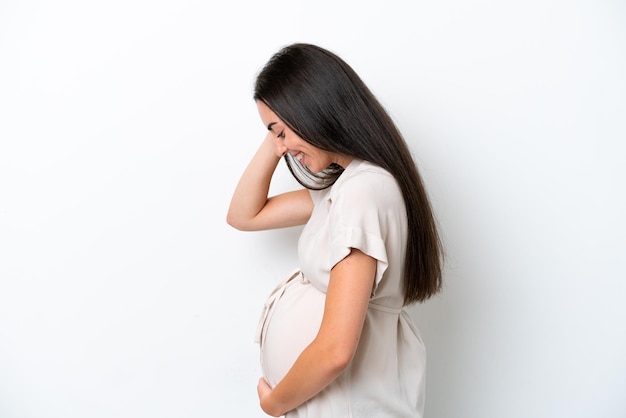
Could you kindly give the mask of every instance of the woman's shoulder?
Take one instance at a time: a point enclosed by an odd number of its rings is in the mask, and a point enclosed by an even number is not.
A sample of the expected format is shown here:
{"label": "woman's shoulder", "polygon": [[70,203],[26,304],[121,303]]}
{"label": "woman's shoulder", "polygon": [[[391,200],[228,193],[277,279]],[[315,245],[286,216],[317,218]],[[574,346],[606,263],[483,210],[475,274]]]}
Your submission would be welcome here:
{"label": "woman's shoulder", "polygon": [[368,196],[375,197],[379,199],[385,199],[401,197],[401,193],[395,178],[385,169],[377,165],[367,161],[361,160],[353,160],[336,182],[332,187],[331,195],[344,194],[348,194],[355,198]]}
{"label": "woman's shoulder", "polygon": [[367,161],[355,159],[350,163],[332,186],[328,188],[320,190],[310,190],[310,194],[315,204],[328,200],[334,201],[341,196],[356,203],[360,202],[364,202],[372,203],[372,200],[381,201],[387,201],[394,204],[398,199],[402,199],[402,194],[394,177],[385,169],[377,165]]}
{"label": "woman's shoulder", "polygon": [[[341,185],[346,183],[353,184],[363,183],[368,184],[373,181],[376,184],[386,184],[391,183],[395,184],[396,182],[393,176],[385,169],[371,162],[362,160],[353,160],[337,182]],[[341,177],[345,177],[342,182]]]}

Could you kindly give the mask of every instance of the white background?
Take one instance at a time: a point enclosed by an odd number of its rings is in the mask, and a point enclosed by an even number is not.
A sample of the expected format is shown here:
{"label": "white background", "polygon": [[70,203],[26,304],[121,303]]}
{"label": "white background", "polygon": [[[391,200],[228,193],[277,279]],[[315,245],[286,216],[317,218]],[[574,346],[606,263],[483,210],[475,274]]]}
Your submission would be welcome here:
{"label": "white background", "polygon": [[[262,417],[255,394],[259,371],[257,347],[252,340],[261,306],[274,284],[296,265],[295,250],[298,228],[258,233],[237,232],[225,224],[226,209],[237,178],[265,134],[251,97],[253,78],[272,53],[296,40],[315,43],[335,51],[353,66],[389,110],[407,138],[427,184],[446,244],[445,292],[410,312],[420,327],[429,352],[426,418],[483,418],[626,417],[626,190],[626,5],[620,1],[360,1],[256,1],[230,2],[113,0],[108,2],[3,0],[0,4],[0,418]],[[282,164],[273,191],[297,187]]]}

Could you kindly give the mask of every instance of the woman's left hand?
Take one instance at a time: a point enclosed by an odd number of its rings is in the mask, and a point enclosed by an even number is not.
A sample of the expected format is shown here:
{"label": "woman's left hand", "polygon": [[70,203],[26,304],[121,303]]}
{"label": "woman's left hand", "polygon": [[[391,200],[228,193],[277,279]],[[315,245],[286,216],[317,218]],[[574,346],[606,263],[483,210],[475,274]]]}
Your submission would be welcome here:
{"label": "woman's left hand", "polygon": [[264,378],[260,378],[258,383],[257,390],[259,398],[261,408],[268,414],[272,416],[278,417],[283,414],[277,414],[271,410],[269,403],[269,399],[272,389],[269,385]]}

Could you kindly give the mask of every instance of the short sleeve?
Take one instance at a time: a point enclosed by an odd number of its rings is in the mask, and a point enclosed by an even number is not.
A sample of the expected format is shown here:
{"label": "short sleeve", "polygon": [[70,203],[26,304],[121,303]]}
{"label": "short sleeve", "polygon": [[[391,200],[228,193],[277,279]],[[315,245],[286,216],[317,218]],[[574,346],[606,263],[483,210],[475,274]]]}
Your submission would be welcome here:
{"label": "short sleeve", "polygon": [[386,245],[390,215],[396,210],[398,202],[394,195],[398,193],[397,187],[394,179],[386,173],[371,173],[365,172],[348,179],[342,183],[340,188],[331,193],[328,201],[329,209],[329,228],[330,240],[329,265],[334,266],[351,252],[351,248],[355,248],[376,259],[377,263],[374,291],[382,279],[389,263]]}

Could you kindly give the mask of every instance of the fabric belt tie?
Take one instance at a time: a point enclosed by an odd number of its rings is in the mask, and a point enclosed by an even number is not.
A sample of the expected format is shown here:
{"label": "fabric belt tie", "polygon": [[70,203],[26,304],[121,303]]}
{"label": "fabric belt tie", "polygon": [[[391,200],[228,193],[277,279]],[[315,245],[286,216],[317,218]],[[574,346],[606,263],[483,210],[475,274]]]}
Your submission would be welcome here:
{"label": "fabric belt tie", "polygon": [[390,307],[378,304],[371,302],[368,305],[370,309],[372,309],[392,314],[399,314],[401,313],[403,309],[402,307],[398,308]]}
{"label": "fabric belt tie", "polygon": [[257,327],[254,342],[261,344],[263,339],[265,326],[269,317],[273,312],[277,301],[281,298],[289,284],[295,279],[300,279],[301,282],[306,284],[310,282],[305,278],[302,272],[298,269],[296,269],[282,282],[277,285],[271,293],[264,305]]}

